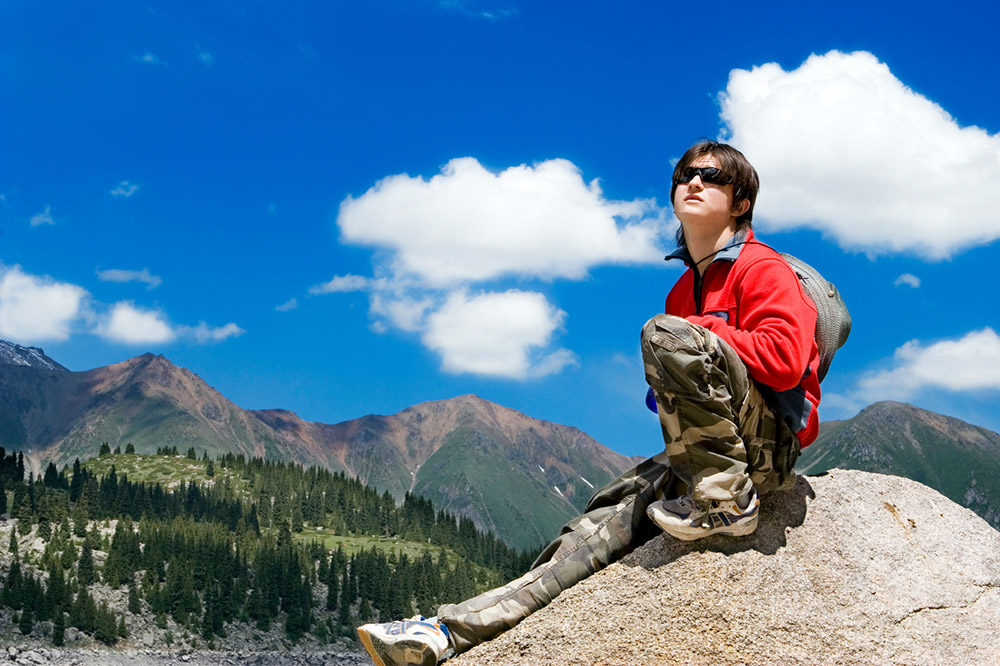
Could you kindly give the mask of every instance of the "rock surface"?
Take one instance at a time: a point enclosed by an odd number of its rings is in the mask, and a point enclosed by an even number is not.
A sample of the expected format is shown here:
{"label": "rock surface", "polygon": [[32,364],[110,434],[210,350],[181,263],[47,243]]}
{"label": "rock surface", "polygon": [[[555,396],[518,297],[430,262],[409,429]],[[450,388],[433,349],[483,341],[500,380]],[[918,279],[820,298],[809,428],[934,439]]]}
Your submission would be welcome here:
{"label": "rock surface", "polygon": [[741,539],[715,537],[688,544],[659,536],[620,561],[579,584],[505,634],[449,662],[449,666],[496,664],[783,664],[1000,664],[1000,534],[976,515],[925,486],[902,478],[855,471],[834,470],[820,477],[799,477],[793,490],[764,497],[760,527],[754,535]]}

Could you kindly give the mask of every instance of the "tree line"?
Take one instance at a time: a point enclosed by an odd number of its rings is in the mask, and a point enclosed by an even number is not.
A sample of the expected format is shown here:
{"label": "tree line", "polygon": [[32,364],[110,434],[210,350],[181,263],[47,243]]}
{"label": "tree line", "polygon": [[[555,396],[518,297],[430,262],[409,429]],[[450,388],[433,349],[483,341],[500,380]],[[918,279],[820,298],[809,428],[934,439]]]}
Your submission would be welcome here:
{"label": "tree line", "polygon": [[[28,633],[37,622],[51,622],[53,643],[61,643],[66,627],[72,626],[110,644],[127,634],[125,610],[94,602],[93,585],[127,591],[129,613],[151,613],[164,631],[169,617],[174,625],[209,642],[225,633],[228,624],[241,621],[265,630],[278,622],[291,641],[309,633],[322,641],[337,635],[350,636],[358,622],[433,613],[440,603],[460,600],[515,576],[530,565],[534,554],[514,550],[494,535],[477,529],[471,520],[436,509],[428,499],[408,494],[401,504],[341,472],[233,454],[203,460],[206,476],[173,485],[134,482],[112,466],[100,476],[76,459],[69,470],[49,464],[39,480],[30,472],[25,480],[23,457],[0,448],[0,510],[7,508],[13,520],[8,547],[14,558],[1,582],[0,605],[13,610],[21,630]],[[412,557],[369,547],[352,554],[298,537],[308,527],[331,535],[386,538],[424,544],[422,554]],[[42,538],[45,548],[37,558],[21,552],[21,542],[30,536]],[[162,447],[158,456],[179,456],[175,447]],[[114,455],[109,447],[101,446],[101,456]],[[186,458],[198,460],[191,449]]]}

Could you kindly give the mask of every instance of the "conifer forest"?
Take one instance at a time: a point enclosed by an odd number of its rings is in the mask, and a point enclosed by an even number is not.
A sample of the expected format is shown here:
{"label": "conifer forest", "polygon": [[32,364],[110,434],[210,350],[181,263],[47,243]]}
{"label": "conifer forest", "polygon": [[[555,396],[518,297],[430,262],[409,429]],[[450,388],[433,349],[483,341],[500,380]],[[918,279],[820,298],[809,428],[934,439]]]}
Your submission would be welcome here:
{"label": "conifer forest", "polygon": [[535,554],[515,551],[492,534],[478,530],[471,520],[436,509],[427,499],[407,494],[401,503],[339,472],[229,454],[211,460],[190,449],[183,455],[174,447],[163,447],[154,455],[136,455],[130,444],[123,453],[104,444],[96,458],[58,470],[50,463],[39,479],[26,470],[22,454],[0,450],[0,509],[6,542],[0,545],[0,604],[23,635],[43,624],[53,645],[62,645],[69,628],[110,646],[129,635],[128,616],[151,615],[169,645],[176,631],[209,647],[235,626],[263,632],[278,626],[292,643],[307,635],[321,643],[352,636],[358,623],[433,614],[441,603],[459,601],[522,574]]}

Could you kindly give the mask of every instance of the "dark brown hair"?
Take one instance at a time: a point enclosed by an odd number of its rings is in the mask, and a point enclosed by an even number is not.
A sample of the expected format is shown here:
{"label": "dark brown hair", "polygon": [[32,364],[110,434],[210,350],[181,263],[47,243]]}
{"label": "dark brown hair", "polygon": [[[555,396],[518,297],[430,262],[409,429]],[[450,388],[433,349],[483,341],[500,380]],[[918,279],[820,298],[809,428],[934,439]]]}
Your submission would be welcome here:
{"label": "dark brown hair", "polygon": [[737,230],[752,227],[752,217],[755,201],[759,187],[759,180],[757,172],[742,153],[731,146],[712,140],[706,140],[698,143],[687,150],[674,169],[670,197],[672,204],[680,176],[698,158],[708,155],[714,157],[723,173],[729,178],[733,188],[733,204],[735,208],[745,198],[749,203],[747,210],[737,218]]}

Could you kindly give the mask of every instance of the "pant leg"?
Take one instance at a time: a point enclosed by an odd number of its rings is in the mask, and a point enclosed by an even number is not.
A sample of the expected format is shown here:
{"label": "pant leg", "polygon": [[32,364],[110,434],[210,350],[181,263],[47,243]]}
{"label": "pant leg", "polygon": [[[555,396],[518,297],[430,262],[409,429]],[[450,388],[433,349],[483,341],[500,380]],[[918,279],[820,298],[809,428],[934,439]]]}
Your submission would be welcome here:
{"label": "pant leg", "polygon": [[740,413],[751,384],[745,366],[731,347],[709,330],[679,317],[662,314],[651,318],[642,329],[641,347],[647,381],[654,391],[669,464],[679,479],[686,483],[695,500],[700,503],[730,500],[751,490],[746,447],[740,434]]}
{"label": "pant leg", "polygon": [[794,486],[795,480],[794,466],[800,453],[800,443],[790,428],[777,417],[775,411],[768,406],[763,396],[755,384],[751,383],[741,414],[741,433],[744,440],[748,458],[748,469],[753,485],[761,496],[773,490],[786,490]]}
{"label": "pant leg", "polygon": [[674,483],[664,453],[660,453],[623,474],[595,494],[582,515],[569,522],[539,556],[528,573],[504,586],[484,593],[462,603],[442,605],[438,611],[438,620],[447,626],[457,653],[461,653],[513,627],[530,614],[548,604],[564,590],[627,554],[660,532],[646,517],[646,507]]}
{"label": "pant leg", "polygon": [[682,318],[664,314],[655,316],[643,327],[641,345],[647,381],[654,391],[668,462],[678,480],[686,484],[696,501],[730,500],[756,487],[760,494],[794,485],[794,465],[800,449],[797,438],[769,405],[748,374],[745,365],[730,345],[707,329]]}

